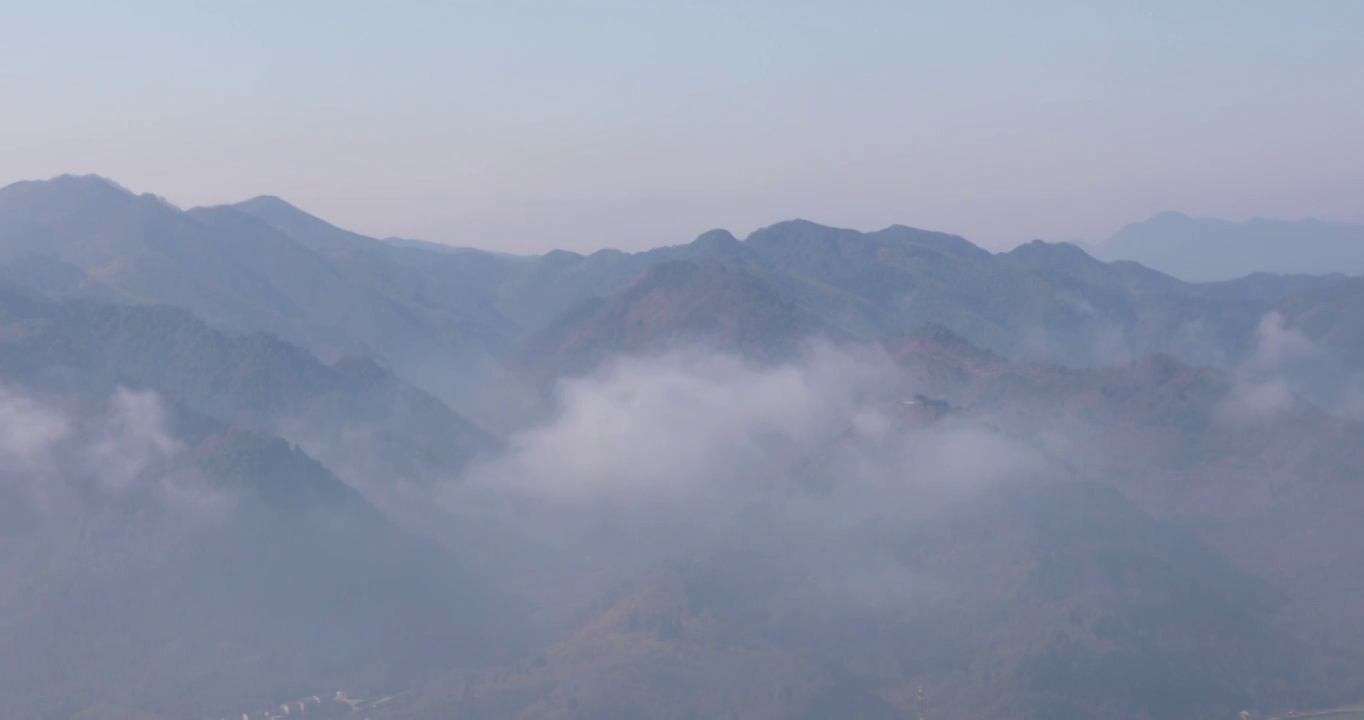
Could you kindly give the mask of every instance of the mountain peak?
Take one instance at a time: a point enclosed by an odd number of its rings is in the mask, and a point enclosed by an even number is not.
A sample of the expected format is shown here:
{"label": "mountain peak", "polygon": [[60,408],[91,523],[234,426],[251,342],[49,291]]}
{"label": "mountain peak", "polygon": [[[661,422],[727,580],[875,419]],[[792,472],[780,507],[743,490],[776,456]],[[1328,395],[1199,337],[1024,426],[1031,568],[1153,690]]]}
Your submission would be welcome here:
{"label": "mountain peak", "polygon": [[822,225],[806,220],[797,218],[780,222],[754,231],[744,240],[744,244],[760,252],[776,252],[793,246],[806,245],[825,246],[842,242],[860,240],[866,237],[856,230],[840,229]]}
{"label": "mountain peak", "polygon": [[1099,264],[1101,262],[1090,256],[1084,249],[1073,243],[1063,241],[1059,242],[1051,242],[1035,239],[1016,247],[1006,253],[1017,257],[1036,258],[1049,258],[1056,262]]}
{"label": "mountain peak", "polygon": [[51,219],[66,216],[88,218],[139,207],[135,212],[149,212],[153,214],[163,211],[179,212],[179,208],[164,198],[150,193],[136,194],[120,184],[102,176],[90,174],[83,175],[63,174],[44,180],[19,181],[0,189],[0,209],[6,209]]}
{"label": "mountain peak", "polygon": [[735,236],[727,230],[718,228],[707,231],[698,236],[693,242],[694,244],[710,246],[719,245],[737,244],[739,242]]}
{"label": "mountain peak", "polygon": [[782,234],[796,232],[838,232],[838,229],[801,218],[787,219],[759,229],[750,235],[750,240],[754,235],[767,234]]}
{"label": "mountain peak", "polygon": [[960,236],[942,232],[916,228],[901,224],[894,224],[871,234],[874,237],[932,249],[936,251],[963,258],[984,259],[990,256],[989,252]]}
{"label": "mountain peak", "polygon": [[121,184],[109,178],[96,174],[62,174],[45,181],[38,182],[58,187],[83,188],[95,190],[112,191],[129,196],[135,196],[136,194]]}
{"label": "mountain peak", "polygon": [[323,223],[325,222],[291,204],[278,196],[272,195],[259,195],[243,201],[226,206],[273,223],[282,221]]}
{"label": "mountain peak", "polygon": [[234,204],[233,207],[249,212],[261,212],[263,211],[304,213],[300,210],[280,197],[272,195],[261,195]]}
{"label": "mountain peak", "polygon": [[227,207],[262,221],[298,242],[317,252],[330,253],[353,251],[382,252],[390,247],[375,239],[337,227],[274,195],[260,195]]}
{"label": "mountain peak", "polygon": [[753,251],[747,247],[728,231],[723,229],[713,229],[698,236],[689,246],[693,256],[701,256],[717,258],[732,258],[744,255],[751,255]]}
{"label": "mountain peak", "polygon": [[108,178],[94,174],[77,175],[73,174],[62,174],[45,180],[30,180],[16,182],[4,188],[5,191],[50,192],[69,194],[94,195],[131,198],[138,196],[122,185]]}

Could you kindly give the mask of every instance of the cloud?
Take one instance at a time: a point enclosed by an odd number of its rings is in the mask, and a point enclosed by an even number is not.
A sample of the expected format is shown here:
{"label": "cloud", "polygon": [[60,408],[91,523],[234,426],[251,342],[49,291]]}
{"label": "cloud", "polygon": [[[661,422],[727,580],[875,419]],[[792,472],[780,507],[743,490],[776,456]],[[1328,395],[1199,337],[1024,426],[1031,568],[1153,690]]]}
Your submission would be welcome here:
{"label": "cloud", "polygon": [[117,492],[128,490],[153,466],[169,459],[182,450],[181,444],[172,437],[166,427],[165,410],[158,396],[149,392],[139,393],[118,387],[110,401],[110,410],[88,425],[88,441],[82,443],[81,454],[88,472],[108,491]]}
{"label": "cloud", "polygon": [[1270,418],[1292,408],[1297,399],[1288,381],[1281,377],[1257,378],[1246,378],[1242,377],[1234,384],[1231,393],[1217,409],[1224,419],[1235,422],[1253,421]]}
{"label": "cloud", "polygon": [[1266,372],[1280,372],[1302,364],[1319,360],[1326,355],[1325,351],[1297,330],[1288,326],[1284,317],[1279,312],[1270,312],[1262,318],[1256,329],[1256,349],[1247,363],[1247,370]]}
{"label": "cloud", "polygon": [[[511,453],[482,471],[519,490],[566,500],[603,500],[624,504],[657,502],[705,492],[717,485],[734,482],[799,442],[825,439],[845,426],[852,412],[851,399],[869,380],[865,367],[839,366],[826,354],[805,365],[759,370],[734,357],[678,354],[658,360],[626,359],[593,377],[566,382],[560,390],[561,412],[554,422],[513,437]],[[862,422],[880,422],[879,418],[863,414]]]}
{"label": "cloud", "polygon": [[498,539],[465,537],[492,572],[509,572],[519,558],[536,568],[557,567],[566,579],[598,572],[633,571],[694,557],[745,557],[803,580],[791,592],[816,600],[878,604],[900,601],[931,582],[906,566],[886,540],[993,486],[1037,471],[1043,464],[1037,452],[974,421],[949,418],[929,422],[930,407],[911,405],[900,373],[880,350],[818,348],[781,367],[758,367],[731,356],[686,351],[649,359],[623,358],[590,377],[567,381],[558,388],[558,411],[553,420],[512,437],[504,454],[475,468],[444,492],[443,504],[473,536],[490,527],[514,529]]}
{"label": "cloud", "polygon": [[1252,421],[1271,417],[1293,408],[1302,398],[1329,412],[1351,419],[1364,419],[1364,375],[1351,372],[1341,360],[1290,325],[1279,312],[1270,312],[1262,318],[1256,329],[1254,351],[1235,371],[1236,383],[1229,397],[1220,409],[1229,420]]}
{"label": "cloud", "polygon": [[46,463],[53,448],[71,432],[71,424],[66,416],[26,395],[0,385],[0,464],[5,468],[4,475],[35,471]]}
{"label": "cloud", "polygon": [[51,513],[91,506],[112,498],[143,496],[173,510],[221,504],[220,499],[182,459],[183,447],[170,431],[165,406],[156,394],[117,388],[109,398],[88,408],[14,387],[0,387],[0,488],[15,492],[41,512]]}

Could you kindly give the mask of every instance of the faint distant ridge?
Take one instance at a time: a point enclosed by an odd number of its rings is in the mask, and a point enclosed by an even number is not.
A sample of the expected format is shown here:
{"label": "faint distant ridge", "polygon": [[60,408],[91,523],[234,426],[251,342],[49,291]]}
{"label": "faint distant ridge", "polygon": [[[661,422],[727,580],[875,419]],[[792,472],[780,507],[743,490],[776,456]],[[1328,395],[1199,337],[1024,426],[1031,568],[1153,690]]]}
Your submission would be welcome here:
{"label": "faint distant ridge", "polygon": [[511,260],[531,259],[537,256],[529,256],[464,246],[459,246],[422,240],[397,237],[388,237],[380,239],[383,243],[399,249],[410,249],[454,255],[472,253],[483,253]]}
{"label": "faint distant ridge", "polygon": [[1364,274],[1364,225],[1325,222],[1313,219],[1287,220],[1256,218],[1241,222],[1193,217],[1177,212],[1163,212],[1146,220],[1128,224],[1113,236],[1091,248],[1095,256],[1106,261],[1132,260],[1187,281],[1199,282],[1227,280],[1260,272],[1287,274],[1326,274],[1331,273]]}

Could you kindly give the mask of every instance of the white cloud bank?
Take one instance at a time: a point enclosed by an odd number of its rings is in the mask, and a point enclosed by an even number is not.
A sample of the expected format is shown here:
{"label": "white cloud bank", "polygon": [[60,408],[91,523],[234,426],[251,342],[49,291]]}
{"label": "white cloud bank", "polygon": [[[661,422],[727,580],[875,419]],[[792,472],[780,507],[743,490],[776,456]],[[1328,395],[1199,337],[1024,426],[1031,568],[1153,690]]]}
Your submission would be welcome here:
{"label": "white cloud bank", "polygon": [[820,348],[807,353],[800,361],[775,368],[759,368],[731,356],[682,352],[651,359],[621,359],[595,375],[566,382],[559,388],[559,411],[552,421],[512,437],[506,454],[475,468],[447,490],[443,504],[476,534],[487,527],[515,528],[508,537],[470,541],[494,573],[517,564],[562,568],[565,577],[627,568],[621,575],[670,561],[740,552],[807,580],[803,591],[871,603],[895,602],[924,581],[900,562],[890,538],[939,511],[997,484],[1037,472],[1044,463],[1035,451],[974,422],[950,417],[931,420],[932,408],[906,402],[910,398],[893,364],[880,350],[849,351]]}

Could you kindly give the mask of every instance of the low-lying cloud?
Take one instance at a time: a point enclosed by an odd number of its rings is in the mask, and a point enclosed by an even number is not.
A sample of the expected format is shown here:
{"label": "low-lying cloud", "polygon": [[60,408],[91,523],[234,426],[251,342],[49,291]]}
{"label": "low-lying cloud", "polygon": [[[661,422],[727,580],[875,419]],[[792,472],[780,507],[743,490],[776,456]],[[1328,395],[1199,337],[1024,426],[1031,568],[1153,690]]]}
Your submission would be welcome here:
{"label": "low-lying cloud", "polygon": [[1256,349],[1247,363],[1247,368],[1253,371],[1274,372],[1289,370],[1301,365],[1317,362],[1327,353],[1295,328],[1290,328],[1281,313],[1271,311],[1262,318],[1256,330]]}
{"label": "low-lying cloud", "polygon": [[40,514],[57,512],[107,500],[135,496],[144,497],[175,511],[217,503],[217,493],[212,492],[191,469],[179,462],[184,447],[169,431],[165,406],[156,394],[119,388],[93,408],[76,408],[72,399],[57,400],[16,387],[0,387],[0,486],[31,504]]}
{"label": "low-lying cloud", "polygon": [[[565,382],[559,395],[561,410],[554,422],[514,436],[509,454],[475,473],[475,482],[494,482],[503,488],[564,501],[604,501],[616,504],[647,504],[705,495],[718,486],[731,486],[765,467],[779,467],[783,458],[810,442],[826,442],[858,419],[857,395],[868,393],[877,382],[874,368],[823,352],[804,364],[761,370],[730,356],[676,355],[657,360],[625,359],[596,376]],[[884,424],[884,419],[862,412],[862,426]]]}
{"label": "low-lying cloud", "polygon": [[1236,371],[1237,383],[1222,410],[1231,418],[1253,421],[1272,417],[1292,408],[1300,397],[1334,414],[1350,419],[1364,419],[1364,376],[1349,371],[1341,360],[1290,325],[1279,312],[1270,312],[1262,318],[1256,330],[1254,351]]}
{"label": "low-lying cloud", "polygon": [[899,601],[929,581],[900,561],[893,538],[939,511],[996,484],[1037,472],[1043,461],[1035,451],[976,422],[954,417],[936,417],[937,410],[911,398],[891,361],[879,349],[843,350],[822,347],[780,367],[757,367],[733,356],[682,352],[651,359],[622,358],[592,376],[563,382],[558,393],[559,410],[551,421],[513,436],[504,455],[476,467],[446,491],[443,503],[465,528],[514,528],[503,540],[473,540],[474,554],[497,558],[484,568],[498,573],[516,565],[519,542],[524,573],[557,567],[565,581],[592,573],[629,574],[685,558],[741,555],[802,579],[802,591],[827,599],[876,605]]}
{"label": "low-lying cloud", "polygon": [[138,393],[119,387],[110,400],[110,409],[88,428],[89,438],[83,446],[87,471],[98,480],[105,491],[120,492],[131,489],[139,479],[144,478],[148,469],[171,458],[181,451],[182,445],[172,437],[166,426],[165,410],[159,398],[152,393]]}
{"label": "low-lying cloud", "polygon": [[71,432],[71,423],[65,415],[16,390],[0,386],[0,463],[5,477],[35,472],[47,463],[55,446]]}

